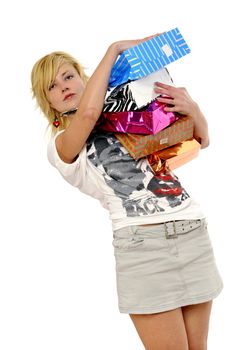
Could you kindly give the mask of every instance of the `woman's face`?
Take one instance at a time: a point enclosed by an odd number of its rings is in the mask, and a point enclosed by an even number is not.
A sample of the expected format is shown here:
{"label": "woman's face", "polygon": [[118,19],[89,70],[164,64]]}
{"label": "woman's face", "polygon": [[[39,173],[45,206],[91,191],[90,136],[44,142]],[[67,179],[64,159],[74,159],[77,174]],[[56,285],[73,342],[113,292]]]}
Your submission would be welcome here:
{"label": "woman's face", "polygon": [[70,64],[64,63],[60,68],[54,80],[50,85],[48,89],[47,96],[51,106],[53,108],[60,113],[65,112],[74,108],[77,108],[81,97],[84,90],[85,86],[78,73],[76,69]]}

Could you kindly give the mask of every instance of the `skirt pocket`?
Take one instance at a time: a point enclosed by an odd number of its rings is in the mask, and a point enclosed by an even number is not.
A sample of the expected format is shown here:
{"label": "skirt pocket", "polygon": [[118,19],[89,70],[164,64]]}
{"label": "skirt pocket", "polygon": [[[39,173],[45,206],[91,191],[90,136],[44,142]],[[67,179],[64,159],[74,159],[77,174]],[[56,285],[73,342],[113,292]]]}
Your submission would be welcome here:
{"label": "skirt pocket", "polygon": [[131,227],[127,227],[113,232],[113,239],[112,243],[115,249],[122,250],[128,250],[136,248],[144,244],[144,238],[140,237],[136,235]]}

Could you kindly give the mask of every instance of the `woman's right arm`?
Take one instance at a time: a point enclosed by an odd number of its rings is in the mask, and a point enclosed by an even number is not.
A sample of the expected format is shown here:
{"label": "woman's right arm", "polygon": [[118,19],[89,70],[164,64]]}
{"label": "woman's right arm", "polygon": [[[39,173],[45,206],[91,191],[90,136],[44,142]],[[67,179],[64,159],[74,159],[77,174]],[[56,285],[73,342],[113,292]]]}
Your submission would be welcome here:
{"label": "woman's right arm", "polygon": [[112,67],[115,62],[117,57],[121,52],[146,40],[147,40],[153,36],[138,40],[126,40],[113,43],[108,49],[106,53],[89,80],[80,101],[78,111],[73,116],[68,128],[56,138],[56,147],[59,155],[62,160],[67,163],[72,163],[83,147],[87,139],[94,127],[102,111],[111,71]]}

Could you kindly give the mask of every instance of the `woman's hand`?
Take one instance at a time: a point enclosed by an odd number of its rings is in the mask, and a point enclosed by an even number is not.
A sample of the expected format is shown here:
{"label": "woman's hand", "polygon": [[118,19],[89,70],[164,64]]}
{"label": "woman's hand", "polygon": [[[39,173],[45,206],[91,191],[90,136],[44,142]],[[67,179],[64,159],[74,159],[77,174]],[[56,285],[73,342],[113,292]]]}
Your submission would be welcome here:
{"label": "woman's hand", "polygon": [[209,145],[208,126],[207,122],[198,105],[190,96],[185,88],[179,88],[158,82],[156,82],[155,92],[162,95],[156,98],[159,102],[166,103],[168,106],[164,108],[165,111],[170,112],[177,112],[181,114],[191,116],[194,121],[194,136],[201,144],[201,148],[205,148]]}
{"label": "woman's hand", "polygon": [[126,40],[118,41],[112,44],[111,46],[115,48],[117,54],[119,54],[123,52],[123,51],[128,49],[141,43],[148,40],[161,34],[162,33],[158,33],[144,38],[142,39]]}
{"label": "woman's hand", "polygon": [[[186,89],[182,87],[180,88],[179,88],[162,83],[156,81],[155,86],[156,84],[155,92],[163,96],[156,97],[158,101],[170,105],[170,106],[164,108],[165,111],[170,112],[177,112],[181,114],[193,116],[196,112],[197,107],[198,107],[196,102],[194,102],[188,93]],[[166,98],[162,97],[166,95]]]}

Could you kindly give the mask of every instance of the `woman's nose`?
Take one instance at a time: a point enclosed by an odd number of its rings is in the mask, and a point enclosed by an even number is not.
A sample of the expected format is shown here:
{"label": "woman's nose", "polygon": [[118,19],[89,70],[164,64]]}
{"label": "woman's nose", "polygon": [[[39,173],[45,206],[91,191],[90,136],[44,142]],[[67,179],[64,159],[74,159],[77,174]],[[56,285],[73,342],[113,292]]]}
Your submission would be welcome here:
{"label": "woman's nose", "polygon": [[62,92],[64,92],[68,90],[70,88],[66,87],[62,87]]}

